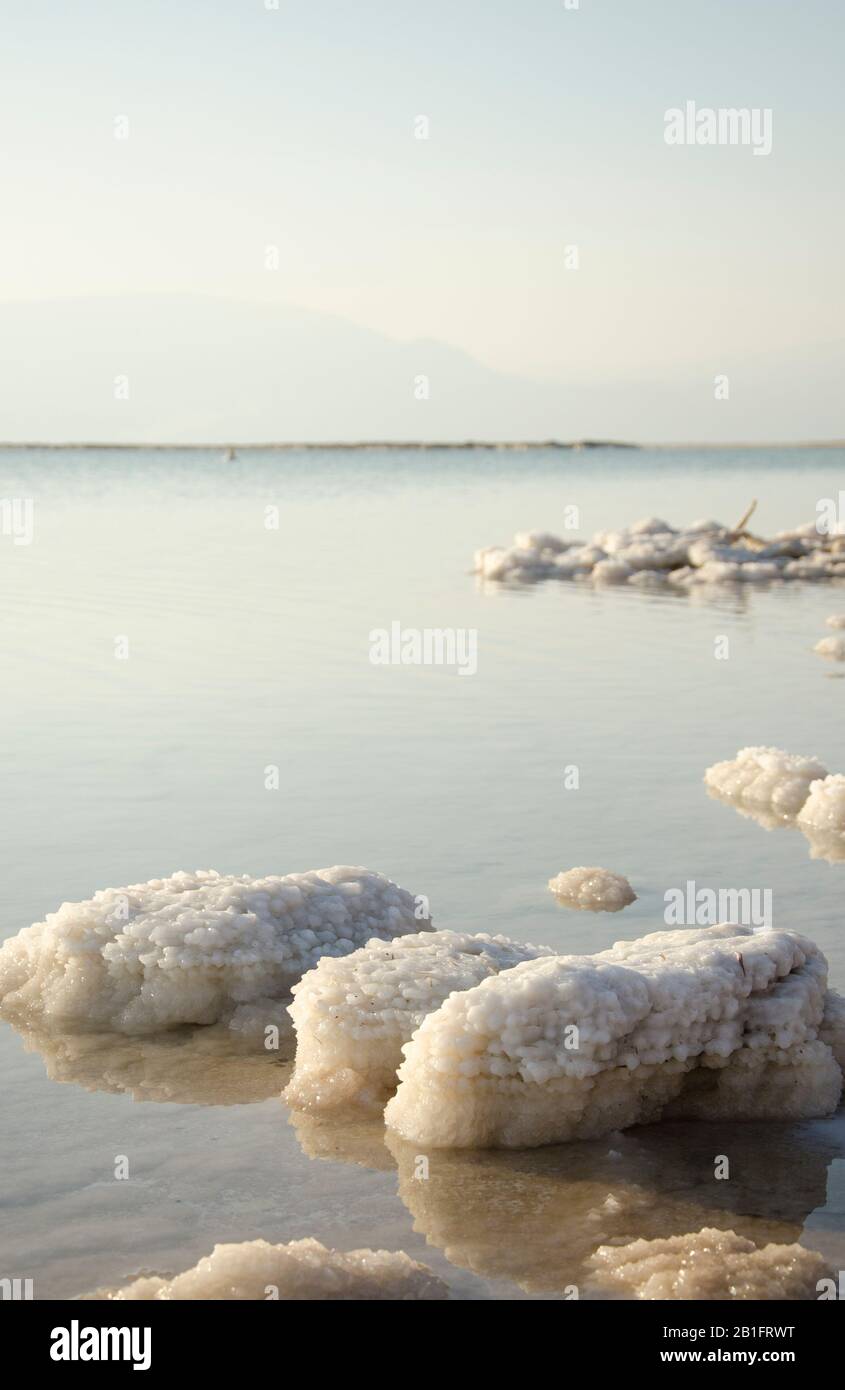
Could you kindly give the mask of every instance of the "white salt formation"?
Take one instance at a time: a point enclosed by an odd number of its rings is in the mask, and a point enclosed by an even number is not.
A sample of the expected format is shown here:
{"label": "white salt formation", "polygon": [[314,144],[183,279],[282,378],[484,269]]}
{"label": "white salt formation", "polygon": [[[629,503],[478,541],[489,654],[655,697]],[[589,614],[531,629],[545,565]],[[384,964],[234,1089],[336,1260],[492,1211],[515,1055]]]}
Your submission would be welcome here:
{"label": "white salt formation", "polygon": [[404,1138],[432,1147],[524,1147],[603,1136],[613,1130],[658,1119],[664,1114],[766,1119],[805,1119],[832,1113],[840,1097],[843,1075],[830,1047],[820,1039],[827,983],[827,962],[814,944],[792,932],[722,926],[656,933],[592,956],[562,956],[525,963],[450,998],[425,1020],[404,1051],[397,1092],[386,1108],[386,1122]]}
{"label": "white salt formation", "polygon": [[600,1281],[627,1295],[646,1300],[799,1300],[818,1299],[818,1281],[830,1277],[831,1271],[822,1256],[797,1244],[757,1246],[732,1231],[706,1228],[692,1234],[599,1247],[589,1264]]}
{"label": "white salt formation", "polygon": [[721,797],[739,804],[771,811],[775,816],[790,817],[797,815],[807,798],[812,781],[827,777],[827,771],[817,758],[790,754],[781,749],[762,747],[748,747],[740,750],[734,759],[717,763],[706,770],[704,780],[709,789]]}
{"label": "white salt formation", "polygon": [[845,1072],[845,999],[835,990],[829,989],[826,996],[824,1013],[819,1033],[820,1038],[832,1051],[841,1069]]}
{"label": "white salt formation", "polygon": [[313,1238],[276,1245],[261,1239],[234,1244],[218,1244],[192,1268],[170,1279],[160,1276],[140,1277],[121,1288],[99,1290],[86,1297],[91,1300],[137,1301],[222,1300],[265,1300],[270,1296],[287,1301],[385,1301],[435,1300],[448,1298],[448,1287],[428,1269],[405,1254],[363,1249],[347,1252],[329,1250]]}
{"label": "white salt formation", "polygon": [[845,637],[834,635],[820,639],[815,645],[813,649],[816,653],[826,658],[841,661],[845,660]]}
{"label": "white salt formation", "polygon": [[796,817],[799,827],[831,834],[845,834],[845,774],[835,774],[826,776],[811,783],[808,795]]}
{"label": "white salt formation", "polygon": [[834,615],[830,615],[826,620],[826,624],[830,627],[836,629],[841,629],[845,628],[845,614],[836,614]]}
{"label": "white salt formation", "polygon": [[58,911],[6,941],[0,949],[0,1006],[7,1015],[130,1033],[151,1032],[184,1023],[209,1024],[224,1020],[237,1031],[281,1022],[292,985],[324,955],[346,956],[375,936],[386,939],[427,929],[415,915],[415,898],[382,875],[362,868],[341,866],[281,877],[224,876],[212,871],[185,872],[125,888],[100,890],[87,902],[63,904]]}
{"label": "white salt formation", "polygon": [[487,547],[476,552],[473,569],[482,579],[499,582],[532,583],[551,578],[601,584],[627,584],[689,589],[694,587],[742,583],[775,583],[845,577],[845,536],[820,534],[813,523],[780,534],[768,541],[715,521],[696,521],[679,530],[658,518],[647,518],[621,530],[597,532],[588,544],[581,540],[565,540],[545,532],[516,533],[512,547]]}
{"label": "white salt formation", "polygon": [[741,750],[735,759],[716,764],[705,772],[705,781],[712,796],[732,804],[742,815],[750,816],[768,830],[786,826],[799,828],[809,843],[811,857],[833,863],[845,861],[845,778],[840,774],[828,774],[819,760],[790,754],[778,749],[750,748]]}
{"label": "white salt formation", "polygon": [[349,1103],[382,1105],[396,1087],[396,1074],[402,1059],[402,1049],[428,1014],[437,1009],[451,993],[470,989],[484,979],[525,961],[555,954],[552,949],[514,942],[502,936],[472,935],[444,931],[407,936],[389,943],[378,940],[342,959],[325,958],[293,989],[294,1001],[289,1010],[297,1033],[296,1067],[284,1099],[297,1108],[319,1111]]}
{"label": "white salt formation", "polygon": [[549,881],[548,887],[561,904],[574,909],[596,912],[617,912],[636,900],[636,895],[625,877],[603,868],[579,866],[560,873]]}

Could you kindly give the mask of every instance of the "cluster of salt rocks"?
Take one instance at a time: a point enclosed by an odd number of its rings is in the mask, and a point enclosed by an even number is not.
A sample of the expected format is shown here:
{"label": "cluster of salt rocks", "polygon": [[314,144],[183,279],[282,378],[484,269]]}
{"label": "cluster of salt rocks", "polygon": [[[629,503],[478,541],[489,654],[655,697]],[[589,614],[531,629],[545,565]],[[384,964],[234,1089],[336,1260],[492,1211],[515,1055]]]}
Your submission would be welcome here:
{"label": "cluster of salt rocks", "polygon": [[486,547],[475,553],[473,570],[484,580],[522,584],[557,578],[603,585],[629,584],[640,587],[688,589],[697,586],[845,578],[845,536],[820,534],[814,521],[777,535],[768,542],[711,520],[698,520],[679,530],[658,518],[645,518],[624,529],[596,532],[591,541],[565,540],[546,532],[517,532],[512,547]]}
{"label": "cluster of salt rocks", "polygon": [[668,1115],[693,1118],[812,1118],[830,1113],[839,1101],[845,1057],[845,1008],[827,985],[827,963],[813,943],[791,932],[760,931],[727,925],[653,934],[592,956],[561,955],[484,937],[477,946],[453,933],[365,948],[342,962],[324,962],[303,981],[292,1009],[298,1038],[296,1070],[286,1096],[292,1104],[313,1110],[379,1098],[398,1086],[384,1113],[388,1126],[406,1140],[435,1148],[529,1147],[597,1136]]}
{"label": "cluster of salt rocks", "polygon": [[829,774],[818,758],[792,754],[778,748],[755,746],[739,750],[735,758],[717,763],[706,770],[704,780],[711,795],[730,804],[768,829],[792,825],[801,830],[810,843],[812,856],[834,862],[845,860],[845,774]]}

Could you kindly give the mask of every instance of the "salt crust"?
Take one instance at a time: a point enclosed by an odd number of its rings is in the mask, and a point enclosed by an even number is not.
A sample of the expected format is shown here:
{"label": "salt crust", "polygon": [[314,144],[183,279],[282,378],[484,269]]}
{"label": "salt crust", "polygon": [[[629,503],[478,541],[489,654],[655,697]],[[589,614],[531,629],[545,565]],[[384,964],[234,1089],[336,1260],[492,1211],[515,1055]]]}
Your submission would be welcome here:
{"label": "salt crust", "polygon": [[548,882],[549,889],[561,904],[574,909],[596,912],[618,912],[636,900],[636,895],[625,877],[604,868],[579,866],[566,871],[562,871]]}
{"label": "salt crust", "polygon": [[657,933],[592,956],[563,956],[528,962],[450,998],[424,1021],[404,1052],[399,1089],[384,1111],[387,1124],[407,1140],[433,1147],[526,1147],[598,1136],[664,1115],[748,1119],[804,1119],[832,1113],[842,1092],[842,1073],[830,1046],[820,1038],[826,998],[827,964],[816,945],[796,933],[723,926]]}
{"label": "salt crust", "polygon": [[89,1300],[135,1301],[222,1300],[265,1300],[271,1297],[286,1301],[323,1300],[409,1301],[447,1299],[448,1287],[428,1269],[404,1254],[362,1249],[349,1252],[332,1251],[311,1238],[284,1244],[273,1245],[262,1239],[234,1244],[219,1244],[193,1267],[172,1278],[160,1276],[141,1276],[121,1288],[101,1289],[85,1297]]}
{"label": "salt crust", "polygon": [[256,878],[198,870],[127,887],[102,889],[86,902],[63,904],[58,911],[6,941],[0,949],[0,1006],[6,1015],[129,1033],[153,1032],[185,1023],[209,1025],[224,1019],[234,1031],[254,1031],[285,1020],[291,986],[324,955],[346,956],[375,936],[386,940],[432,928],[419,920],[414,897],[382,875],[359,867],[338,866],[306,873]]}
{"label": "salt crust", "polygon": [[705,1228],[695,1233],[598,1247],[588,1266],[601,1283],[642,1300],[799,1300],[818,1299],[818,1281],[830,1277],[831,1271],[822,1256],[797,1244],[782,1245],[770,1244],[760,1248],[732,1231]]}
{"label": "salt crust", "polygon": [[292,1106],[317,1112],[346,1104],[381,1105],[396,1086],[396,1073],[402,1059],[402,1049],[428,1014],[437,1009],[450,994],[470,988],[489,977],[525,961],[554,954],[550,948],[515,942],[503,937],[442,931],[408,936],[389,943],[376,940],[343,959],[325,958],[293,988],[294,1002],[289,1009],[297,1034],[296,1069],[284,1097]]}
{"label": "salt crust", "polygon": [[827,770],[817,758],[791,754],[779,748],[754,746],[740,749],[735,758],[717,763],[706,770],[704,779],[707,787],[723,798],[744,805],[771,810],[774,814],[786,817],[796,816],[807,798],[812,781],[827,777]]}

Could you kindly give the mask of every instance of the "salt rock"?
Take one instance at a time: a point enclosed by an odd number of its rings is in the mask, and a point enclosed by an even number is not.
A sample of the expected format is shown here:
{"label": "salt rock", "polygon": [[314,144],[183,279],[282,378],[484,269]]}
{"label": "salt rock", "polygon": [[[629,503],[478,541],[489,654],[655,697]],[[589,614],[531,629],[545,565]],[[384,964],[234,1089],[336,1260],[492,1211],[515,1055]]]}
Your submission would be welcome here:
{"label": "salt rock", "polygon": [[120,1288],[102,1289],[86,1296],[86,1301],[266,1300],[272,1288],[280,1301],[385,1301],[441,1300],[448,1298],[448,1287],[427,1268],[405,1254],[361,1249],[349,1252],[331,1251],[314,1239],[305,1239],[285,1244],[271,1244],[262,1239],[239,1243],[215,1245],[211,1255],[203,1257],[195,1266],[174,1277],[142,1276]]}
{"label": "salt rock", "polygon": [[636,900],[636,895],[625,877],[604,868],[579,866],[560,873],[549,881],[548,888],[561,904],[577,910],[586,910],[596,912],[618,912]]}
{"label": "salt rock", "polygon": [[809,789],[809,793],[797,815],[797,824],[803,829],[830,834],[845,834],[845,774],[830,774],[812,782]]}
{"label": "salt rock", "polygon": [[799,1300],[818,1299],[818,1283],[832,1273],[822,1256],[797,1244],[757,1246],[732,1231],[705,1228],[695,1233],[654,1240],[636,1240],[624,1244],[599,1246],[589,1263],[592,1273],[603,1283],[626,1295],[645,1300],[773,1300]]}
{"label": "salt rock", "polygon": [[836,629],[841,629],[845,628],[845,614],[835,614],[829,616],[826,620],[826,624],[830,627]]}
{"label": "salt rock", "polygon": [[292,985],[324,955],[346,956],[375,936],[387,939],[432,928],[418,921],[415,897],[380,874],[358,867],[339,866],[300,874],[255,878],[198,870],[123,888],[99,890],[89,901],[63,904],[58,911],[6,941],[0,949],[0,1007],[7,1016],[130,1033],[152,1032],[185,1023],[210,1025],[224,1019],[235,1031],[251,1030],[284,1019]]}
{"label": "salt rock", "polygon": [[724,799],[754,807],[764,808],[779,816],[794,817],[805,803],[813,780],[826,777],[828,771],[817,758],[791,754],[780,749],[769,747],[748,747],[739,750],[735,758],[717,763],[706,770],[704,780],[709,789]]}
{"label": "salt rock", "polygon": [[374,941],[343,959],[325,958],[293,988],[294,1001],[289,1010],[297,1035],[295,1071],[283,1098],[292,1106],[315,1112],[349,1104],[382,1106],[394,1089],[403,1047],[423,1021],[453,993],[463,991],[522,962],[554,954],[553,949],[515,942],[503,937],[442,931],[406,936],[393,942]]}
{"label": "salt rock", "polygon": [[[634,1124],[656,1121],[676,1102],[672,1113],[781,1119],[787,1095],[789,1119],[807,1119],[833,1113],[842,1091],[842,1072],[829,1046],[820,1040],[827,985],[827,963],[815,944],[793,932],[721,926],[655,933],[592,956],[562,956],[528,962],[450,998],[425,1020],[404,1051],[397,1092],[385,1110],[386,1123],[404,1138],[433,1147],[525,1147],[601,1136]],[[730,1084],[719,1090],[719,1073],[730,1067]]]}

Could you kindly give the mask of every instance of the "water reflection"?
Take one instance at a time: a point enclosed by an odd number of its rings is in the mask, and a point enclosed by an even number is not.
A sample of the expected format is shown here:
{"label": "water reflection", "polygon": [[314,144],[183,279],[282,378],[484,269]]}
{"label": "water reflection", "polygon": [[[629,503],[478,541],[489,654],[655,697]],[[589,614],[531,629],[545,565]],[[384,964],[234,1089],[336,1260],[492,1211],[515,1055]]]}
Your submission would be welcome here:
{"label": "water reflection", "polygon": [[835,864],[845,862],[845,834],[802,825],[793,817],[778,815],[769,808],[744,805],[708,786],[705,790],[711,798],[729,807],[744,818],[752,820],[767,831],[796,830],[802,834],[809,847],[809,858]]}
{"label": "water reflection", "polygon": [[306,1155],[382,1169],[395,1162],[400,1197],[419,1232],[453,1264],[489,1279],[508,1278],[530,1293],[563,1294],[574,1285],[596,1291],[587,1263],[601,1244],[688,1234],[706,1227],[730,1229],[760,1245],[798,1241],[809,1213],[825,1204],[829,1164],[845,1153],[841,1129],[835,1122],[801,1126],[668,1122],[611,1136],[609,1140],[555,1146],[529,1151],[434,1151],[427,1155],[372,1121],[315,1119],[298,1115],[290,1117]]}
{"label": "water reflection", "polygon": [[39,1053],[49,1080],[79,1086],[86,1090],[130,1095],[137,1102],[159,1102],[207,1106],[257,1103],[279,1095],[293,1071],[293,1040],[282,1038],[279,1050],[266,1051],[263,1037],[239,1037],[224,1027],[183,1027],[152,1036],[133,1037],[115,1033],[71,1032],[16,1026],[27,1051]]}

